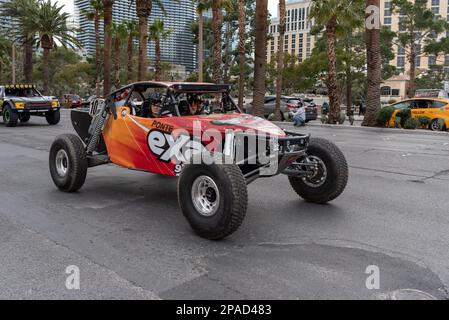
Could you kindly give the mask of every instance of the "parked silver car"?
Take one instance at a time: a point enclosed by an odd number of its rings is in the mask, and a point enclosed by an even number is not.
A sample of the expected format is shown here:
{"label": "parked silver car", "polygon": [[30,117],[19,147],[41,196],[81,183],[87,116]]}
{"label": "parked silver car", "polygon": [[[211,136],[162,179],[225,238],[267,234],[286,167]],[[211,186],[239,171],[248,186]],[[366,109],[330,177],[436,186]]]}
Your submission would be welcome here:
{"label": "parked silver car", "polygon": [[[284,114],[292,111],[296,111],[300,106],[306,106],[306,122],[312,121],[317,119],[318,113],[316,105],[313,103],[313,99],[303,99],[295,97],[283,96],[281,98],[281,104],[280,108],[281,112],[281,119],[284,120]],[[274,114],[276,103],[276,96],[266,96],[264,102],[264,115],[267,119],[270,114]],[[251,114],[253,110],[253,102],[245,105],[244,109],[245,113]]]}

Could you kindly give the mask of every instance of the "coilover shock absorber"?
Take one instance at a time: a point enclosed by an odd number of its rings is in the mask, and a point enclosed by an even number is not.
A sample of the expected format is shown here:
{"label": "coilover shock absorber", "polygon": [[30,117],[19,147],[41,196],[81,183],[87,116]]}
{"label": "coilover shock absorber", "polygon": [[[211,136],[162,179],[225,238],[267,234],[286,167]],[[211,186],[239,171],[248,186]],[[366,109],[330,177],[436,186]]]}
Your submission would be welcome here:
{"label": "coilover shock absorber", "polygon": [[86,152],[91,156],[96,149],[99,143],[102,133],[104,126],[109,115],[109,109],[116,120],[116,113],[114,97],[110,96],[105,100],[98,100],[98,106],[95,112],[89,131],[90,138],[88,142]]}

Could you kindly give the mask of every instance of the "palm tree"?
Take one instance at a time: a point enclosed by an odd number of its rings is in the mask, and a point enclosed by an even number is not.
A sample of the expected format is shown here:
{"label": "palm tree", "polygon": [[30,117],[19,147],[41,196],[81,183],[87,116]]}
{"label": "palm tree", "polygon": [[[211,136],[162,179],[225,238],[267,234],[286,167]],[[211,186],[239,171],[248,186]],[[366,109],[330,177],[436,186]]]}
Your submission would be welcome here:
{"label": "palm tree", "polygon": [[101,52],[100,29],[100,21],[104,14],[103,4],[103,0],[90,0],[90,4],[91,10],[83,10],[82,13],[89,21],[94,21],[94,25],[96,44],[96,50],[95,54],[96,62],[96,95],[99,96],[101,95],[100,91],[101,75]]}
{"label": "palm tree", "polygon": [[57,46],[58,43],[65,47],[80,47],[80,45],[74,34],[76,30],[68,28],[68,20],[70,16],[68,13],[62,12],[64,6],[59,7],[57,3],[52,4],[51,0],[40,1],[39,4],[32,17],[28,22],[27,27],[31,30],[35,30],[38,36],[38,45],[40,45],[43,50],[43,62],[44,84],[44,93],[49,95],[50,72],[49,74],[50,54],[50,50]]}
{"label": "palm tree", "polygon": [[244,98],[245,92],[245,71],[246,55],[245,48],[246,38],[245,34],[246,30],[245,31],[246,21],[246,15],[245,0],[239,0],[238,5],[238,11],[239,33],[239,91],[238,104],[240,109],[243,109]]}
{"label": "palm tree", "polygon": [[[145,80],[146,75],[147,71],[148,39],[148,19],[150,15],[152,10],[153,0],[136,0],[136,12],[139,19],[139,59],[138,76],[138,80],[141,81]],[[154,0],[164,13],[165,11],[162,0]]]}
{"label": "palm tree", "polygon": [[279,17],[280,21],[279,26],[279,31],[280,37],[279,35],[280,42],[278,47],[277,60],[277,68],[276,91],[276,102],[274,114],[274,120],[278,121],[281,120],[281,114],[280,116],[281,111],[280,107],[282,90],[283,81],[284,57],[284,41],[286,29],[286,15],[285,17],[286,5],[285,0],[279,0]]}
{"label": "palm tree", "polygon": [[160,82],[161,78],[161,72],[162,68],[161,63],[161,47],[160,43],[161,39],[165,39],[170,35],[171,31],[172,30],[164,30],[164,22],[160,20],[156,19],[150,27],[150,39],[155,41],[155,56],[156,60],[155,69],[156,69],[155,74],[155,80]]}
{"label": "palm tree", "polygon": [[122,40],[127,39],[128,35],[127,25],[125,23],[115,24],[113,23],[112,27],[112,31],[114,46],[114,83],[115,89],[119,89],[121,85],[120,73],[121,69],[121,56]]}
{"label": "palm tree", "polygon": [[5,80],[2,78],[3,72],[3,67],[11,62],[10,59],[10,54],[12,49],[13,43],[10,38],[9,38],[2,32],[0,35],[0,83]]}
{"label": "palm tree", "polygon": [[352,0],[330,0],[326,1],[318,0],[313,0],[310,12],[310,17],[315,20],[315,24],[319,26],[323,26],[325,30],[326,46],[328,62],[328,76],[326,85],[328,90],[330,109],[328,122],[335,125],[339,119],[341,107],[340,106],[340,90],[337,77],[337,69],[336,48],[335,48],[337,29],[341,23],[347,23],[356,20],[361,14],[356,10],[360,7],[354,5]]}
{"label": "palm tree", "polygon": [[[362,126],[376,126],[377,122],[377,114],[381,107],[380,101],[381,97],[380,87],[381,85],[381,66],[380,43],[380,38],[381,32],[380,28],[373,27],[369,28],[367,25],[366,32],[366,42],[367,64],[367,88],[366,111],[365,117]],[[366,0],[366,6],[376,6],[376,8],[380,8],[380,0]]]}
{"label": "palm tree", "polygon": [[197,10],[198,18],[198,82],[203,82],[204,72],[204,21],[203,12],[209,9],[210,7],[210,1],[204,0],[198,0]]}
{"label": "palm tree", "polygon": [[29,83],[33,83],[33,48],[35,41],[35,37],[36,33],[35,30],[29,29],[28,26],[38,5],[38,0],[16,0],[14,1],[5,2],[2,7],[2,14],[11,17],[17,21],[20,28],[16,29],[16,25],[11,25],[8,31],[11,33],[17,42],[22,43],[24,54],[23,66],[25,81]]}
{"label": "palm tree", "polygon": [[137,36],[138,38],[138,32],[137,23],[131,20],[126,22],[126,26],[128,35],[127,46],[127,77],[128,83],[129,83],[133,82],[134,78],[133,62],[134,48],[134,40]]}
{"label": "palm tree", "polygon": [[216,84],[221,82],[221,70],[222,58],[221,54],[222,50],[222,6],[221,0],[212,0],[212,30],[214,38],[213,55],[213,80]]}
{"label": "palm tree", "polygon": [[268,0],[256,0],[255,34],[255,50],[254,73],[254,85],[253,106],[255,115],[263,117],[264,113],[264,99],[266,92],[266,83],[265,85],[266,71],[267,30],[268,8]]}
{"label": "palm tree", "polygon": [[104,78],[103,95],[106,96],[110,93],[111,87],[111,62],[112,40],[111,34],[112,22],[112,16],[114,0],[103,0],[104,16],[104,56],[103,60],[104,72]]}

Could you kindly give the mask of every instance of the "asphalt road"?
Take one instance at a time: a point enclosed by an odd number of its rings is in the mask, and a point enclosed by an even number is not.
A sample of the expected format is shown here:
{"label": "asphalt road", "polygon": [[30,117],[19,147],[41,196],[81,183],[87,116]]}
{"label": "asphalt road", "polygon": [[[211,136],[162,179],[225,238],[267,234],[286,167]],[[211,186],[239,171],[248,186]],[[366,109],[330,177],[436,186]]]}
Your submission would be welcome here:
{"label": "asphalt road", "polygon": [[[329,138],[342,148],[350,165],[350,180],[346,192],[333,203],[323,206],[307,204],[296,196],[284,176],[258,181],[249,186],[249,203],[247,217],[239,231],[225,241],[213,242],[198,238],[190,229],[177,205],[176,179],[129,171],[110,165],[90,169],[85,187],[76,194],[64,194],[55,189],[48,172],[48,150],[55,136],[72,130],[66,111],[59,126],[49,127],[42,118],[32,119],[30,124],[12,128],[0,127],[0,299],[281,299],[361,299],[448,298],[449,274],[449,211],[447,206],[449,175],[449,134],[407,133],[375,129],[336,128],[313,126],[302,129],[316,136]],[[80,271],[80,290],[67,290],[66,285],[66,267],[76,265]],[[366,288],[367,266],[378,266],[380,274],[380,288],[371,290]]]}

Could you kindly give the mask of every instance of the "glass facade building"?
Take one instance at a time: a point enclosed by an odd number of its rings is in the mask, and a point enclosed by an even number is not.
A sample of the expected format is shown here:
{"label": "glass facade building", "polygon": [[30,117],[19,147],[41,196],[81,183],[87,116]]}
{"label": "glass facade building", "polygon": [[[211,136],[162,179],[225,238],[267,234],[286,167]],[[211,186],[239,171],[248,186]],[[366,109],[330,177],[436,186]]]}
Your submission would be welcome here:
{"label": "glass facade building", "polygon": [[[191,25],[196,20],[195,3],[190,0],[161,0],[165,10],[165,14],[154,1],[152,11],[149,21],[149,26],[156,19],[164,21],[166,30],[172,30],[169,36],[166,40],[161,40],[161,58],[163,62],[184,66],[187,72],[193,72],[196,68],[196,47],[194,43],[194,36],[191,30]],[[86,54],[94,54],[95,50],[95,34],[93,21],[89,21],[82,13],[83,10],[90,10],[90,0],[75,0],[75,15],[77,18],[77,24],[82,31],[77,35],[83,46]],[[122,21],[131,20],[137,20],[135,5],[135,1],[130,0],[115,1],[113,8],[113,21],[117,23]],[[154,62],[155,54],[155,46],[153,41],[149,41],[148,51],[149,59]],[[101,34],[101,38],[103,38],[103,26],[101,22],[100,30]]]}

